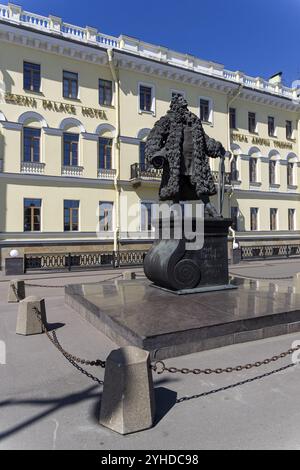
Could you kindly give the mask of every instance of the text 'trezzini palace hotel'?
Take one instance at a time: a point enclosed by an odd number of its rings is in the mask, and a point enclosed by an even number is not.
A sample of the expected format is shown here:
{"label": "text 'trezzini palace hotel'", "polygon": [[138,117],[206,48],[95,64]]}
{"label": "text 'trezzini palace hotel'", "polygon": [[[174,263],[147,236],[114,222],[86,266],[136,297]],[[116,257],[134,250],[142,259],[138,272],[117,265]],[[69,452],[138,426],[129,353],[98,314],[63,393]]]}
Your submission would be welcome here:
{"label": "text 'trezzini palace hotel'", "polygon": [[[144,166],[145,141],[150,130],[158,119],[166,113],[173,93],[180,93],[186,97],[191,110],[202,118],[206,133],[223,143],[232,156],[226,158],[226,191],[223,216],[232,217],[237,239],[242,246],[277,244],[300,244],[300,166],[299,131],[300,101],[297,90],[283,85],[280,74],[268,80],[225,69],[223,65],[154,45],[123,35],[117,38],[108,36],[91,27],[84,28],[71,25],[54,16],[42,17],[9,3],[0,7],[0,242],[2,261],[13,248],[22,253],[110,250],[138,250],[147,248],[151,242],[151,204],[157,201],[161,174]],[[218,182],[218,162],[212,159],[211,164]],[[128,210],[123,209],[126,198]]]}

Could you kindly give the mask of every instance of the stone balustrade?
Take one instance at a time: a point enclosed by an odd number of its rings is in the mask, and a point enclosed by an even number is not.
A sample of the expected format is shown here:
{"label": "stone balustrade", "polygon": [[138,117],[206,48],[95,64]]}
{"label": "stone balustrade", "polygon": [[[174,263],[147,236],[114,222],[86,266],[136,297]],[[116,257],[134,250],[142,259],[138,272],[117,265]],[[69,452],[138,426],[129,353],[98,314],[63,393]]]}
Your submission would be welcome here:
{"label": "stone balustrade", "polygon": [[116,170],[114,169],[99,169],[98,172],[98,177],[99,179],[112,180],[115,178],[116,174]]}
{"label": "stone balustrade", "polygon": [[244,85],[244,86],[287,98],[299,102],[297,91],[298,90],[284,86],[280,83],[272,83],[259,77],[254,78],[244,74],[240,71],[235,72],[224,69],[224,65],[209,61],[206,61],[190,55],[176,52],[161,46],[146,43],[137,39],[122,35],[119,38],[106,35],[99,32],[94,28],[88,27],[84,28],[63,22],[61,18],[52,16],[46,17],[25,11],[19,6],[9,3],[6,5],[0,4],[0,20],[36,29],[41,31],[63,36],[81,42],[100,46],[98,47],[121,49],[142,57],[147,57],[157,61],[187,69],[197,73],[225,79],[231,82],[236,82]]}
{"label": "stone balustrade", "polygon": [[44,174],[45,172],[45,164],[40,162],[22,162],[21,165],[21,173],[26,174]]}
{"label": "stone balustrade", "polygon": [[83,167],[79,166],[63,166],[62,169],[62,176],[73,177],[82,177],[83,175]]}

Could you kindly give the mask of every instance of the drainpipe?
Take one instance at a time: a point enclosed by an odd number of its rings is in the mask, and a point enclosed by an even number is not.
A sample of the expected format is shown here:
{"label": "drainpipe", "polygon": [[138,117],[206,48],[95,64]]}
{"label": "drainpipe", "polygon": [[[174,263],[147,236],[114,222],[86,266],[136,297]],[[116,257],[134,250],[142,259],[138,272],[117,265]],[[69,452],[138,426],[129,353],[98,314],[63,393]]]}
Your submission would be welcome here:
{"label": "drainpipe", "polygon": [[115,85],[115,97],[116,119],[116,125],[115,148],[115,158],[116,174],[114,180],[114,185],[116,193],[115,218],[114,243],[114,251],[119,252],[120,227],[120,196],[121,190],[119,182],[120,182],[120,86],[119,75],[117,70],[117,66],[114,57],[114,53],[113,49],[108,49],[107,52],[109,64],[112,75]]}
{"label": "drainpipe", "polygon": [[[232,104],[240,95],[245,85],[241,84],[240,84],[238,89],[237,91],[232,98],[228,101],[227,106],[227,117],[228,121],[227,126],[228,130],[227,137],[227,148],[229,153],[231,153],[231,142],[230,115],[230,108]],[[224,161],[220,161],[220,168],[219,173],[220,171],[219,192],[219,213],[222,214],[223,210],[224,199],[225,191],[225,174]],[[231,192],[230,199],[232,196],[233,192]]]}

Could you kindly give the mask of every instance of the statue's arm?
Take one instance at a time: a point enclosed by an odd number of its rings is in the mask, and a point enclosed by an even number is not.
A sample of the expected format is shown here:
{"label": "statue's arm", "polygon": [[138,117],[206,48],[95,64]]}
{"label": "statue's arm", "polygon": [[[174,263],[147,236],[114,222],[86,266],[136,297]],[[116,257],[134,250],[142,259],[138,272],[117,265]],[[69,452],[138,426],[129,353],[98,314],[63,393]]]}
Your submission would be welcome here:
{"label": "statue's arm", "polygon": [[225,156],[226,152],[226,151],[222,144],[214,139],[213,138],[209,138],[206,134],[206,139],[207,155],[212,158],[221,158]]}
{"label": "statue's arm", "polygon": [[149,135],[147,140],[146,145],[145,155],[146,163],[152,165],[158,169],[163,167],[165,155],[164,151],[164,147],[169,133],[169,120],[167,117],[163,117],[156,123],[154,127],[151,131]]}

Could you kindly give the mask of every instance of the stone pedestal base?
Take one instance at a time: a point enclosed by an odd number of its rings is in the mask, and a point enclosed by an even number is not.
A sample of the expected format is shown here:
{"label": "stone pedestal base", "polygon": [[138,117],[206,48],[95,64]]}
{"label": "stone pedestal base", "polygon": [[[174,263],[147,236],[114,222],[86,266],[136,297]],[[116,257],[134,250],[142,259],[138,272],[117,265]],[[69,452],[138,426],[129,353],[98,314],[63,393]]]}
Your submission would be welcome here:
{"label": "stone pedestal base", "polygon": [[18,303],[25,298],[25,281],[13,280],[10,283],[9,287],[8,296],[8,303]]}
{"label": "stone pedestal base", "polygon": [[219,286],[229,286],[228,253],[228,234],[229,228],[232,223],[231,219],[215,219],[206,219],[204,223],[204,244],[202,248],[197,250],[186,250],[186,239],[177,240],[173,239],[167,240],[161,240],[155,243],[145,258],[144,269],[147,278],[157,286],[168,289],[172,291],[186,291],[190,290],[195,294],[195,289]]}

